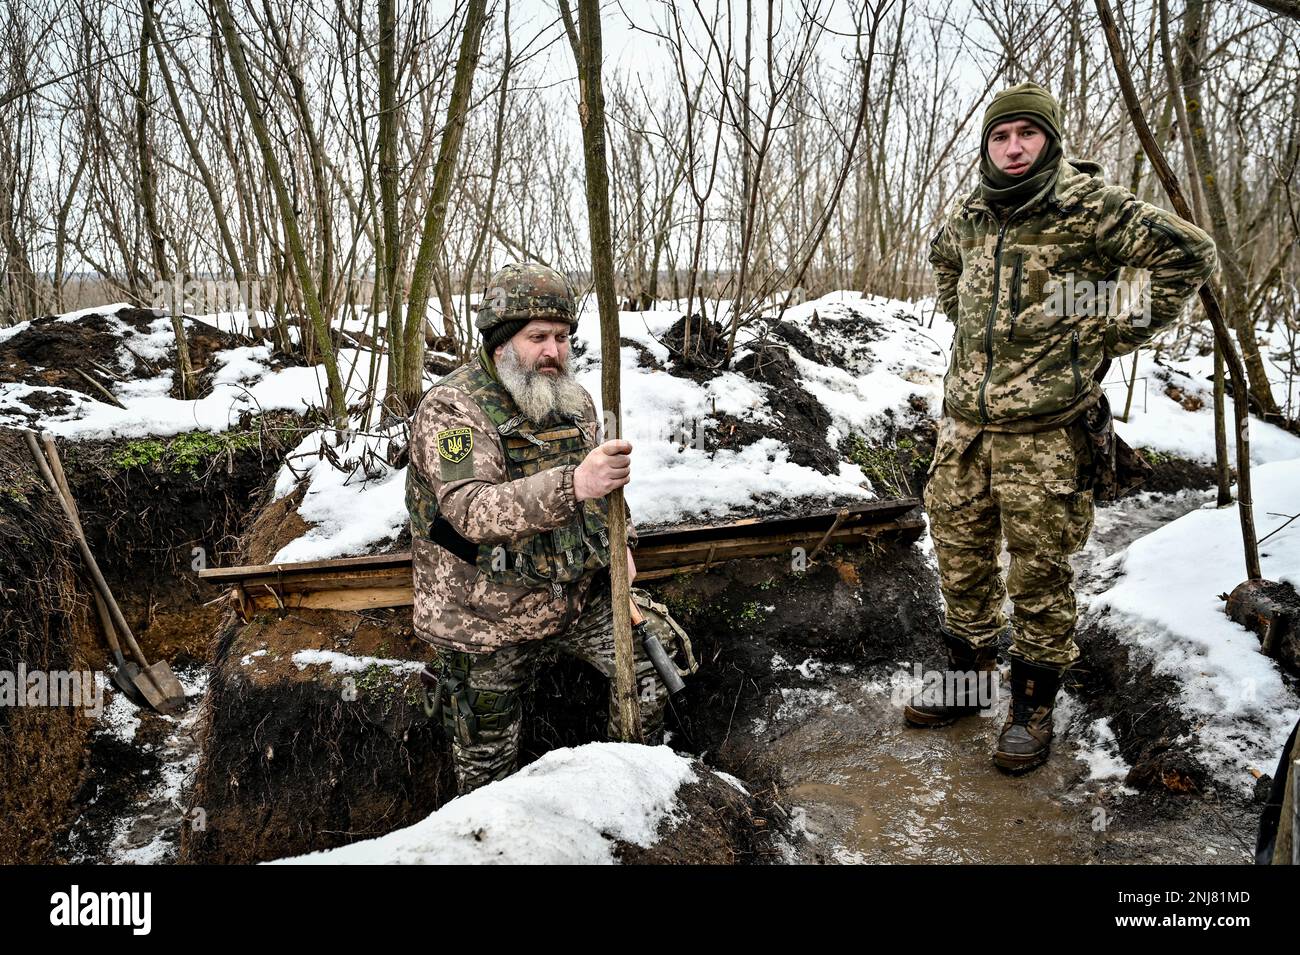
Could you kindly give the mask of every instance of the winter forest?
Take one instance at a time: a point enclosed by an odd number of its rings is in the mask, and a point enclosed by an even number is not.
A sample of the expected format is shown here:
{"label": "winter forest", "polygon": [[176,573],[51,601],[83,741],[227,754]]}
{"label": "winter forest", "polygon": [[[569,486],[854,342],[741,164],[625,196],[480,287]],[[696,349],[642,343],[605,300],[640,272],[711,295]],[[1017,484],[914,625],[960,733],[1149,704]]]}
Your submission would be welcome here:
{"label": "winter forest", "polygon": [[[0,862],[169,864],[266,862],[1235,863],[1254,861],[1261,820],[1271,819],[1270,860],[1291,862],[1296,791],[1279,760],[1300,708],[1300,2],[1289,0],[189,0],[0,1],[0,779]],[[944,461],[945,381],[958,379],[962,321],[943,305],[933,251],[981,181],[986,109],[998,92],[1028,81],[1056,97],[1062,160],[1098,163],[1097,178],[1212,238],[1215,270],[1168,328],[1100,366],[1086,385],[1109,402],[1119,443],[1142,460],[1144,480],[1097,507],[1063,563],[1077,656],[1040,720],[1052,749],[1031,774],[1001,773],[987,759],[1009,720],[1032,723],[1015,661],[1033,547],[1017,544],[1008,513],[989,560],[1010,624],[989,664],[996,700],[950,729],[923,729],[903,712],[927,673],[954,671],[952,543],[925,491]],[[471,791],[423,672],[466,648],[429,640],[422,593],[455,589],[413,517],[412,476],[425,460],[417,410],[429,389],[487,353],[492,277],[508,263],[542,265],[570,282],[576,303],[562,371],[590,394],[605,437],[631,441],[631,482],[600,499],[612,542],[596,580],[612,596],[610,678],[567,651],[542,648],[517,699],[519,770]],[[644,590],[684,689],[669,694],[662,740],[630,731],[637,705],[628,586]],[[984,339],[990,377],[1003,336],[993,316],[1052,232],[1028,238],[1010,270],[997,228],[987,242],[996,270]],[[1125,264],[1118,274],[1139,297],[1157,273]],[[49,777],[19,782],[8,770],[37,760]],[[439,430],[428,461],[455,464]],[[968,269],[958,300],[978,298]],[[965,261],[983,238],[955,242]]]}

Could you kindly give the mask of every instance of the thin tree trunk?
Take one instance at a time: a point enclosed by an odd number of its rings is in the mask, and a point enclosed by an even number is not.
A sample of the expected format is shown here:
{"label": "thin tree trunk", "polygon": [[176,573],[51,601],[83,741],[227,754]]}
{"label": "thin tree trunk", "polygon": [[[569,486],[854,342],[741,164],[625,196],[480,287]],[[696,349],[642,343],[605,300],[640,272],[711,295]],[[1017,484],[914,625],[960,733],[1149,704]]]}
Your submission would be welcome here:
{"label": "thin tree trunk", "polygon": [[[1170,40],[1168,5],[1167,0],[1159,0],[1160,34],[1161,49],[1169,100],[1173,103],[1188,172],[1191,198],[1197,225],[1205,227],[1206,215],[1195,151],[1192,146],[1192,135],[1183,90],[1175,73],[1175,61]],[[1231,479],[1226,432],[1225,367],[1222,351],[1216,339],[1214,346],[1213,408],[1216,452],[1217,504],[1221,508],[1231,503]],[[1183,56],[1188,58],[1192,54],[1184,49]]]}
{"label": "thin tree trunk", "polygon": [[298,226],[294,207],[283,178],[252,82],[239,34],[227,0],[212,0],[230,62],[273,189],[293,264],[293,270],[303,297],[303,303],[321,351],[321,361],[326,371],[328,394],[328,412],[337,431],[343,431],[347,424],[346,402],[327,323],[321,307],[313,275]]}
{"label": "thin tree trunk", "polygon": [[446,122],[435,167],[433,186],[428,199],[422,235],[413,271],[404,324],[400,372],[397,381],[397,402],[406,413],[413,409],[423,390],[423,333],[435,260],[443,245],[448,202],[469,107],[473,81],[486,15],[486,0],[469,0]]}
{"label": "thin tree trunk", "polygon": [[[602,402],[605,414],[607,439],[621,436],[621,402],[618,310],[615,296],[608,181],[606,165],[606,136],[602,79],[602,48],[599,0],[578,0],[580,35],[575,30],[567,0],[560,0],[560,9],[577,60],[580,89],[579,114],[583,136],[593,280],[600,314],[602,363]],[[644,737],[640,717],[630,619],[630,587],[626,557],[627,526],[623,491],[620,487],[608,495],[611,548],[610,569],[615,650],[615,682],[620,738],[627,742],[642,742]]]}
{"label": "thin tree trunk", "polygon": [[[1254,520],[1251,487],[1248,410],[1243,398],[1247,393],[1245,369],[1235,349],[1216,294],[1208,281],[1200,287],[1199,295],[1227,361],[1237,399],[1234,403],[1237,447],[1239,496],[1238,509],[1242,532],[1244,555],[1248,579],[1262,578]],[[1108,0],[1094,0],[1110,51],[1117,79],[1138,136],[1177,213],[1184,218],[1192,218],[1192,213],[1175,176],[1154,138],[1144,116],[1125,61],[1125,57]]]}
{"label": "thin tree trunk", "polygon": [[1230,226],[1210,150],[1201,92],[1203,33],[1206,18],[1202,0],[1189,0],[1186,10],[1182,76],[1191,140],[1207,211],[1210,230],[1216,241],[1227,292],[1227,317],[1242,347],[1242,356],[1249,382],[1249,391],[1234,395],[1235,399],[1248,403],[1252,398],[1263,417],[1278,417],[1279,410],[1274,400],[1247,307],[1246,276],[1239,261],[1234,234]]}
{"label": "thin tree trunk", "polygon": [[[142,0],[142,26],[135,116],[142,206],[154,261],[157,281],[170,284],[172,275],[168,262],[157,210],[157,182],[148,130],[149,73],[148,56],[150,47],[154,40],[153,0]],[[182,314],[178,314],[175,301],[169,310],[177,351],[177,368],[182,399],[196,398],[192,368]]]}

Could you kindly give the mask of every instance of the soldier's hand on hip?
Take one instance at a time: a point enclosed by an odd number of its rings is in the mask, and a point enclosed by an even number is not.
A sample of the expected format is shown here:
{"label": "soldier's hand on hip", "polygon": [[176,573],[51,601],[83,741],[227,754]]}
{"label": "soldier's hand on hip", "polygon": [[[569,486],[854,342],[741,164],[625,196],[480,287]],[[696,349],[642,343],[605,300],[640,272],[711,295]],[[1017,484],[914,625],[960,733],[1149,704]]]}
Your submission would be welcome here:
{"label": "soldier's hand on hip", "polygon": [[630,482],[630,456],[633,446],[626,440],[614,439],[605,442],[591,451],[576,469],[574,475],[574,490],[578,501],[603,497],[616,488],[622,487]]}

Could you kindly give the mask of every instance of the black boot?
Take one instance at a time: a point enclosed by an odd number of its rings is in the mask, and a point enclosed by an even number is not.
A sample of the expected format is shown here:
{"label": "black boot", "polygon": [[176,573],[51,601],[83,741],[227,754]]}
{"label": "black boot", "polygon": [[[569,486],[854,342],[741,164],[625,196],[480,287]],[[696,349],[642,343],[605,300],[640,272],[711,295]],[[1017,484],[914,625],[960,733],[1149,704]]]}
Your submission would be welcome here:
{"label": "black boot", "polygon": [[1011,678],[1012,698],[1007,717],[994,754],[994,761],[999,768],[1011,772],[1024,771],[1042,764],[1048,758],[1053,732],[1052,722],[1055,697],[1060,686],[1063,668],[1034,664],[1016,656],[1011,656]]}
{"label": "black boot", "polygon": [[997,648],[996,642],[975,649],[968,642],[944,629],[941,633],[948,651],[948,669],[945,673],[944,691],[940,693],[922,689],[904,708],[903,715],[909,725],[921,727],[933,727],[947,725],[959,718],[977,713],[983,708],[979,699],[979,686],[983,680],[995,685],[996,678],[983,675],[996,672]]}

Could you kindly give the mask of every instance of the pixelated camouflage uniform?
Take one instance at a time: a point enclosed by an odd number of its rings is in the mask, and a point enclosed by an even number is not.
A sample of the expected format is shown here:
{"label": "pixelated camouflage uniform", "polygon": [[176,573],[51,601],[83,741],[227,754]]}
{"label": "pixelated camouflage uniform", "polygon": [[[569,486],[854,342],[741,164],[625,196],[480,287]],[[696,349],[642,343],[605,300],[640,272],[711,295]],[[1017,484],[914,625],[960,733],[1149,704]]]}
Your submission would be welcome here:
{"label": "pixelated camouflage uniform", "polygon": [[[477,358],[454,371],[425,393],[412,419],[407,501],[413,525],[414,631],[456,665],[481,712],[453,714],[456,769],[462,793],[509,774],[516,764],[520,725],[518,694],[530,681],[543,654],[554,651],[572,654],[613,676],[612,620],[607,592],[608,539],[605,533],[605,499],[577,501],[573,473],[587,452],[601,443],[601,434],[591,397],[579,419],[532,423],[521,414],[497,378],[491,359],[482,348]],[[666,693],[638,641],[634,641],[643,727],[647,741],[655,741],[662,732]],[[635,590],[649,628],[669,647],[678,631],[662,606]],[[553,302],[543,302],[540,317],[553,316]],[[635,546],[636,534],[629,521],[629,543]]]}
{"label": "pixelated camouflage uniform", "polygon": [[[956,325],[951,360],[945,380],[945,408],[925,496],[951,632],[976,647],[987,646],[1006,625],[1002,607],[1008,591],[1014,604],[1014,651],[1032,663],[1061,667],[1074,663],[1079,651],[1073,640],[1076,612],[1069,556],[1084,545],[1093,524],[1093,496],[1087,484],[1088,446],[1079,417],[1101,397],[1093,376],[1102,360],[1131,352],[1171,323],[1215,267],[1214,242],[1199,228],[1102,180],[1096,163],[1061,160],[1058,176],[1044,191],[1001,220],[977,189],[955,207],[930,245],[940,305]],[[1149,322],[1139,316],[1107,315],[1105,306],[1086,301],[1087,283],[1116,282],[1122,265],[1150,270]],[[997,563],[1003,534],[1012,559],[1005,587]]]}

